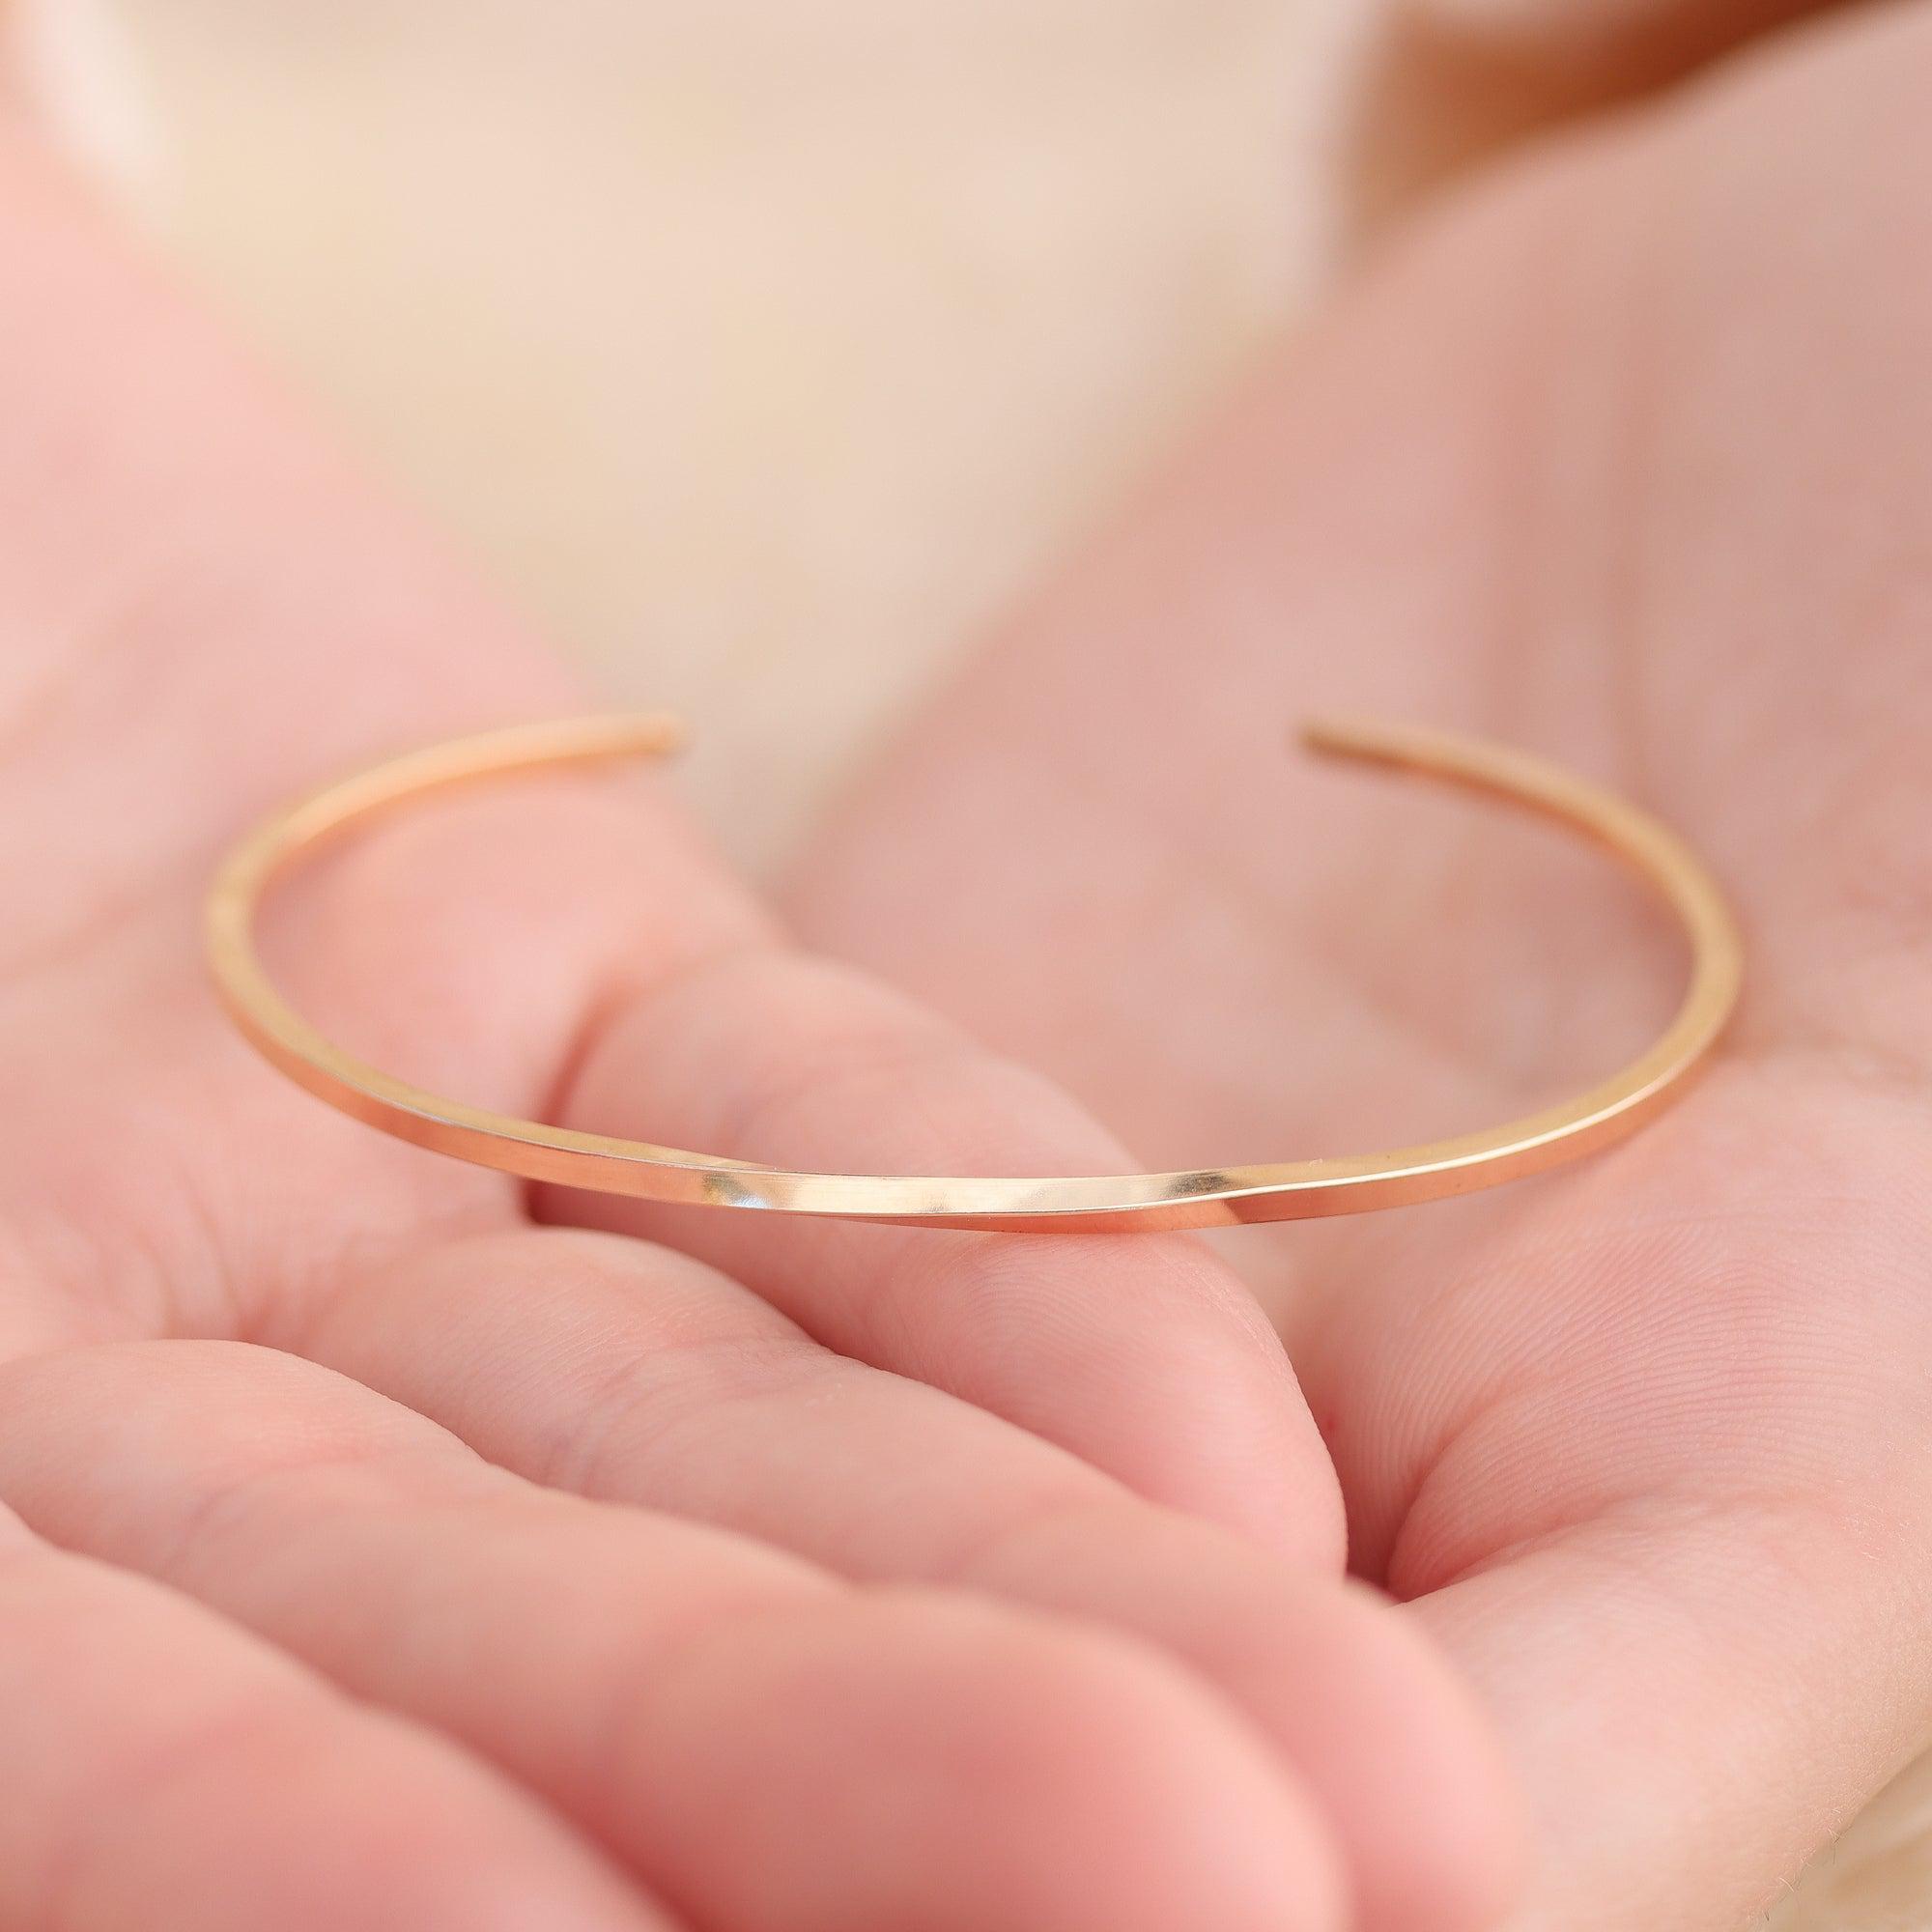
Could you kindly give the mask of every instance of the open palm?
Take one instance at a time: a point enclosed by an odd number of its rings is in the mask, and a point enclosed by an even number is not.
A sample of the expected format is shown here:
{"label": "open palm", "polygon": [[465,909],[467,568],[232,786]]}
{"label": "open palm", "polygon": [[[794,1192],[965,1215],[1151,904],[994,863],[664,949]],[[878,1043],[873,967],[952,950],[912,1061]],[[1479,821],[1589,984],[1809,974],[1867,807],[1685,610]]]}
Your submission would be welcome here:
{"label": "open palm", "polygon": [[[22,144],[0,136],[0,1920],[13,1932],[535,1932],[1168,1931],[1184,1923],[1261,1932],[1475,1932],[1508,1881],[1509,1814],[1481,1728],[1427,1645],[1342,1575],[1334,1475],[1273,1337],[1236,1277],[1188,1243],[1026,1242],[665,1216],[640,1240],[563,1223],[589,1210],[379,1139],[278,1082],[221,1023],[197,964],[197,902],[219,849],[270,802],[388,748],[582,702],[225,359]],[[877,986],[791,951],[655,797],[564,783],[449,804],[347,848],[285,906],[273,938],[297,996],[374,1057],[481,1102],[787,1157],[891,1167],[1117,1165],[1123,1156],[1066,1101]]]}
{"label": "open palm", "polygon": [[1388,713],[1513,738],[1617,782],[1678,824],[1735,887],[1751,944],[1747,1006],[1724,1064],[1675,1115],[1611,1156],[1503,1194],[1351,1224],[1243,1233],[1224,1250],[1271,1300],[1342,1476],[1357,1570],[1387,1583],[1467,1666],[1499,1717],[1541,1816],[1528,1925],[1575,1932],[1735,1925],[1929,1735],[1932,1600],[1932,397],[1922,373],[1932,331],[1932,9],[1852,13],[1667,105],[1526,156],[1394,245],[1310,336],[1287,347],[1162,489],[957,686],[853,799],[799,877],[795,902],[811,937],[878,968],[1066,1083],[1157,1165],[1342,1153],[1499,1119],[1614,1065],[1664,1012],[1673,969],[1634,897],[1568,855],[1457,808],[1278,770],[1286,726],[1307,710]]}

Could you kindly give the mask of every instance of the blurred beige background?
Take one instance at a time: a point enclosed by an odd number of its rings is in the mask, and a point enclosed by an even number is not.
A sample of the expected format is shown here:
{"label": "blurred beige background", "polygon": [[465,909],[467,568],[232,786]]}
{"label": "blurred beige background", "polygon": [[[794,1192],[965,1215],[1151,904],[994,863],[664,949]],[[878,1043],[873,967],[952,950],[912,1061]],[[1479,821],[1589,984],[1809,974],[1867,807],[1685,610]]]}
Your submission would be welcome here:
{"label": "blurred beige background", "polygon": [[[1372,0],[14,0],[14,55],[65,135],[258,341],[545,626],[630,696],[687,710],[701,733],[690,782],[741,858],[773,864],[838,772],[1082,523],[1097,515],[1250,347],[1318,287],[1336,190],[1336,138]],[[1919,1932],[1932,1927],[1932,1770],[1920,1767],[1817,1865],[1770,1921],[1781,1932]],[[1639,14],[1648,0],[1574,0],[1606,14]],[[1454,128],[1417,133],[1418,150],[1465,144]]]}
{"label": "blurred beige background", "polygon": [[1332,27],[1302,0],[832,0],[809,7],[728,0],[19,0],[34,78],[162,236],[552,632],[591,656],[627,695],[687,711],[700,734],[691,776],[701,805],[748,861],[775,858],[830,775],[1140,462],[1300,290],[1319,247],[1311,157]]}

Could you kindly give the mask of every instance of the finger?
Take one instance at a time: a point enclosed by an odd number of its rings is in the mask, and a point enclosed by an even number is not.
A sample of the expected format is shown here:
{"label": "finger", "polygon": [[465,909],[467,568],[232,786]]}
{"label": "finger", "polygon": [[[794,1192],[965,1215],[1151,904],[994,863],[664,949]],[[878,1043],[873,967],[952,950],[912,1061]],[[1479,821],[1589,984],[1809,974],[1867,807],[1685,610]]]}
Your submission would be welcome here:
{"label": "finger", "polygon": [[[421,1242],[433,1231],[509,1225],[523,1219],[519,1187],[507,1178],[400,1146],[326,1108],[265,1066],[215,1008],[196,954],[192,894],[184,893],[154,918],[0,990],[7,1105],[0,1109],[0,1243],[18,1261],[7,1305],[14,1350],[118,1334],[246,1335],[340,1279],[345,1262]],[[270,905],[263,941],[296,1004],[372,1060],[438,1090],[518,1115],[542,1112],[588,1009],[635,959],[670,974],[688,954],[760,927],[757,913],[661,802],[626,790],[564,781],[439,802],[346,848]]]}
{"label": "finger", "polygon": [[[976,1236],[743,1214],[709,1215],[548,1189],[543,1210],[555,1217],[668,1240],[743,1279],[827,1347],[949,1390],[1086,1458],[1146,1494],[1238,1524],[1321,1564],[1338,1561],[1341,1524],[1325,1455],[1272,1331],[1236,1277],[1198,1244],[1173,1237]],[[858,974],[774,948],[726,952],[698,969],[636,992],[589,1037],[561,1105],[572,1124],[796,1167],[899,1173],[1120,1172],[1135,1163],[1060,1093]]]}
{"label": "finger", "polygon": [[672,1921],[624,1885],[593,1854],[492,1774],[408,1725],[356,1708],[263,1645],[156,1585],[52,1548],[0,1511],[0,1923],[18,1932],[668,1932]]}
{"label": "finger", "polygon": [[1274,1744],[1325,1810],[1345,1852],[1362,1932],[1475,1932],[1493,1923],[1514,1877],[1513,1813],[1487,1732],[1461,1689],[1394,1610],[1217,1529],[1147,1505],[1086,1464],[943,1392],[822,1350],[757,1296],[687,1258],[638,1243],[557,1230],[475,1238],[364,1275],[293,1340],[305,1352],[437,1419],[492,1460],[546,1483],[723,1525],[789,1548],[843,1575],[872,1581],[945,1583],[1110,1625],[1160,1646],[1238,1705]]}
{"label": "finger", "polygon": [[1051,1932],[1120,1926],[1334,1927],[1339,1916],[1326,1841],[1255,1738],[1153,1655],[1039,1619],[931,1598],[857,1597],[798,1563],[714,1531],[555,1496],[489,1467],[439,1429],[353,1383],[285,1356],[224,1344],[81,1351],[14,1367],[0,1383],[0,1405],[33,1426],[5,1431],[0,1489],[28,1519],[76,1546],[158,1574],[307,1659],[357,1694],[401,1707],[463,1737],[578,1815],[697,1922],[742,1932],[894,1925]]}
{"label": "finger", "polygon": [[[434,1089],[654,1140],[806,1166],[1122,1168],[1126,1156],[1062,1096],[871,982],[796,954],[677,822],[618,791],[527,792],[516,787],[460,808],[435,808],[374,833],[310,884],[284,948],[298,998],[357,1053]],[[755,1287],[831,1346],[948,1388],[1061,1443],[1154,1494],[1233,1519],[1319,1562],[1338,1563],[1340,1520],[1328,1462],[1272,1332],[1237,1281],[1197,1246],[1178,1240],[959,1238],[729,1213],[633,1211],[638,1205],[550,1191],[549,1211],[652,1231],[753,1275]],[[575,1063],[562,1096],[532,1092],[546,1037],[554,1066]],[[410,1151],[400,1158],[433,1170],[452,1165]],[[574,1020],[579,1041],[567,1055],[560,1035]]]}

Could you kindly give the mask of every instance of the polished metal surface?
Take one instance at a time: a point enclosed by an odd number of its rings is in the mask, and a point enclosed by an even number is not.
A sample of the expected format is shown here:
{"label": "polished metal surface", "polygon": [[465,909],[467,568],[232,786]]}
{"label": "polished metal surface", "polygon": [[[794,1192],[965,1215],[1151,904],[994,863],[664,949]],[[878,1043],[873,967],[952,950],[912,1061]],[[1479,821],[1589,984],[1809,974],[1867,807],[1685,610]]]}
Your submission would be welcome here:
{"label": "polished metal surface", "polygon": [[1108,1231],[1211,1227],[1374,1210],[1476,1190],[1544,1170],[1627,1136],[1674,1100],[1720,1034],[1736,1002],[1742,968],[1741,938],[1721,893],[1700,861],[1670,830],[1634,806],[1551,764],[1487,742],[1423,729],[1354,721],[1314,724],[1303,736],[1309,750],[1433,778],[1531,809],[1597,839],[1656,888],[1683,923],[1690,945],[1690,979],[1678,1012],[1661,1037],[1630,1065],[1582,1094],[1520,1120],[1447,1140],[1367,1154],[1179,1172],[1068,1178],[859,1175],[797,1172],[684,1150],[579,1132],[478,1109],[416,1089],[344,1052],[293,1011],[270,979],[255,946],[255,924],[263,894],[321,842],[432,793],[526,773],[663,755],[682,738],[674,720],[645,715],[593,718],[504,730],[418,751],[333,785],[261,826],[228,857],[210,895],[207,952],[219,993],[240,1028],[267,1058],[311,1093],[364,1122],[426,1149],[535,1180],[669,1203],[963,1229]]}

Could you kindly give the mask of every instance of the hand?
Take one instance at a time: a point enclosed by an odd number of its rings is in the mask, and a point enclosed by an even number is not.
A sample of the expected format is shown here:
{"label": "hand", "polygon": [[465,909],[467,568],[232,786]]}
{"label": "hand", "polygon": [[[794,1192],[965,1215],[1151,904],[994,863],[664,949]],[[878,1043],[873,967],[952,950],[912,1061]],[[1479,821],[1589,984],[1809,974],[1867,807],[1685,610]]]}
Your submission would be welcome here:
{"label": "hand", "polygon": [[[704,1216],[649,1221],[662,1245],[539,1222],[511,1183],[386,1141],[321,1108],[262,1067],[218,1017],[197,963],[197,902],[218,851],[270,802],[389,747],[583,701],[211,347],[198,324],[112,252],[64,185],[15,143],[0,145],[0,257],[10,276],[0,371],[0,1919],[14,1932],[472,1932],[476,1929],[937,1932],[1476,1930],[1508,1880],[1508,1811],[1484,1737],[1442,1665],[1393,1611],[1341,1581],[1334,1476],[1267,1325],[1235,1277],[1184,1242],[976,1239]],[[297,999],[383,1063],[482,1102],[824,1163],[1114,1166],[1124,1157],[1064,1099],[869,982],[794,952],[654,796],[539,783],[432,809],[346,848],[287,903],[275,936]],[[599,1203],[552,1199],[544,1217],[587,1222]]]}
{"label": "hand", "polygon": [[850,805],[796,885],[804,926],[1061,1077],[1157,1165],[1351,1151],[1496,1121],[1612,1067],[1664,1019],[1680,967],[1602,864],[1417,792],[1277,769],[1283,732],[1304,712],[1360,711],[1468,727],[1543,750],[1617,782],[1679,825],[1735,890],[1748,927],[1747,1005],[1717,1073],[1643,1137],[1588,1165],[1457,1206],[1231,1237],[1225,1250],[1271,1298],[1341,1472],[1358,1572],[1387,1583],[1481,1683],[1539,1810],[1533,1899],[1519,1924],[1559,1932],[1676,1932],[1736,1925],[1932,1733],[1932,1299],[1929,1295],[1932,1015],[1932,412],[1923,361],[1932,331],[1932,8],[1848,14],[1634,120],[1524,156],[1397,242],[1308,337],[1290,345],[1153,498],[963,678]]}

